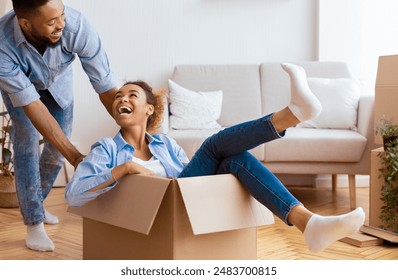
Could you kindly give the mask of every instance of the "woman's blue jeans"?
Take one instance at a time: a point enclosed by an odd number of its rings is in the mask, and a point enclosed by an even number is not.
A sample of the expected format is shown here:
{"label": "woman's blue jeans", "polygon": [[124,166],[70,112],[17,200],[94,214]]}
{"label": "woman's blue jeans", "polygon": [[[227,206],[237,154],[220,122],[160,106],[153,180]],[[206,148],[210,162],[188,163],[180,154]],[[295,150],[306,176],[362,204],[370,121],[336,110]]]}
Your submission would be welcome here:
{"label": "woman's blue jeans", "polygon": [[[14,108],[7,94],[2,93],[4,103],[12,120],[11,138],[13,146],[13,161],[14,165],[15,181],[20,208],[25,225],[33,225],[44,221],[44,211],[43,202],[49,193],[58,174],[63,164],[64,158],[51,144],[45,141],[41,154],[40,151],[39,142],[40,136],[38,132],[24,112],[23,108],[19,107]],[[66,136],[70,137],[72,129],[73,111],[73,104],[63,110],[56,102],[48,91],[40,91],[41,100],[47,108],[52,116],[56,119]]]}
{"label": "woman's blue jeans", "polygon": [[256,120],[250,121],[227,128],[208,138],[197,151],[190,162],[181,173],[179,177],[189,177],[219,174],[234,174],[236,177],[255,199],[264,205],[287,224],[291,225],[287,218],[291,210],[296,206],[301,204],[286,188],[273,173],[268,170],[263,164],[247,151],[259,145],[279,138],[284,136],[284,132],[280,134],[277,132],[272,122],[272,114]]}

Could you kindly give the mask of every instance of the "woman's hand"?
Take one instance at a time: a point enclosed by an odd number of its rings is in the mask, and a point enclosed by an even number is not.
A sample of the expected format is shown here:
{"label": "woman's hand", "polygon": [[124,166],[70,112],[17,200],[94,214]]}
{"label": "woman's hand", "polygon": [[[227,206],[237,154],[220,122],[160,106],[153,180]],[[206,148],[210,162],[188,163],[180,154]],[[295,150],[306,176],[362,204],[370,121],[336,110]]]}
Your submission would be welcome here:
{"label": "woman's hand", "polygon": [[133,162],[127,162],[126,165],[128,165],[127,167],[128,173],[126,174],[139,174],[151,176],[155,175],[152,171],[137,163]]}
{"label": "woman's hand", "polygon": [[112,178],[111,178],[105,182],[89,190],[87,190],[87,192],[91,192],[106,188],[107,187],[113,183],[118,181],[121,178],[126,175],[131,174],[140,174],[144,175],[151,176],[155,175],[152,171],[137,163],[133,162],[127,162],[125,163],[120,165],[113,168],[111,172],[112,172]]}

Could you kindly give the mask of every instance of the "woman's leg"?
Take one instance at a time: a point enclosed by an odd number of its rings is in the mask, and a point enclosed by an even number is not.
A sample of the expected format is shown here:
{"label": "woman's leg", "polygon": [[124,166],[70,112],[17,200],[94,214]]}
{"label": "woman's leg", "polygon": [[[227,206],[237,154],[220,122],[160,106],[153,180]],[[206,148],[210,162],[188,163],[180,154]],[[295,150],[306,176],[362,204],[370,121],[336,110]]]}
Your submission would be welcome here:
{"label": "woman's leg", "polygon": [[289,74],[291,86],[291,103],[285,108],[275,113],[256,120],[250,121],[227,128],[212,136],[206,140],[195,154],[181,175],[182,177],[208,175],[214,174],[217,170],[220,161],[227,157],[235,155],[251,149],[259,145],[279,138],[283,136],[287,128],[297,125],[301,121],[314,117],[320,113],[321,106],[318,100],[312,93],[308,85],[306,75],[304,69],[296,65],[290,64],[282,64],[283,69]]}
{"label": "woman's leg", "polygon": [[262,118],[252,121],[247,122],[227,128],[207,138],[201,146],[196,152],[189,163],[184,169],[180,175],[180,177],[187,177],[211,175],[215,174],[221,162],[224,158],[238,154],[251,149],[261,144],[281,137],[284,133],[279,134],[275,129],[272,123],[272,115],[269,115]]}
{"label": "woman's leg", "polygon": [[301,204],[286,188],[275,175],[271,172],[258,160],[251,154],[247,151],[240,154],[229,157],[221,161],[217,170],[216,174],[233,174],[242,184],[254,198],[269,209],[273,213],[287,224],[292,225],[288,218],[291,211],[297,206]]}
{"label": "woman's leg", "polygon": [[356,233],[364,222],[365,215],[361,207],[351,212],[343,215],[335,216],[321,216],[313,213],[300,203],[268,169],[248,152],[245,152],[240,154],[226,158],[221,162],[217,174],[233,174],[242,184],[247,189],[249,193],[278,217],[283,220],[286,224],[295,226],[304,233],[305,241],[310,251],[318,252],[323,250],[332,243],[342,238]]}
{"label": "woman's leg", "polygon": [[365,218],[363,210],[359,208],[345,215],[324,217],[314,214],[303,206],[283,185],[280,181],[246,150],[250,149],[258,145],[281,137],[286,129],[318,115],[322,106],[309,89],[304,69],[294,65],[286,64],[282,66],[289,75],[291,80],[291,90],[292,97],[289,106],[276,113],[254,121],[248,122],[226,129],[207,139],[181,174],[180,177],[208,175],[219,173],[233,173],[257,200],[268,208],[276,215],[290,225],[294,225],[303,232],[308,248],[312,251],[321,251],[334,241],[357,232],[359,228],[363,223]]}

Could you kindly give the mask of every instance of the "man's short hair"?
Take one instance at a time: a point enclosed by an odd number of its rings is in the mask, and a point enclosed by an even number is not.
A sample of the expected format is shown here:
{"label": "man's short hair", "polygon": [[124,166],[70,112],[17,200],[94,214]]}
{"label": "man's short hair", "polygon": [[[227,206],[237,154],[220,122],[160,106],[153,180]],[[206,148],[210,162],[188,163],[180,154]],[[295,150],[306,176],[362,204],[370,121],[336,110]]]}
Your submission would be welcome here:
{"label": "man's short hair", "polygon": [[13,8],[18,17],[26,17],[30,15],[33,15],[37,8],[38,8],[44,5],[51,0],[12,0],[13,6]]}

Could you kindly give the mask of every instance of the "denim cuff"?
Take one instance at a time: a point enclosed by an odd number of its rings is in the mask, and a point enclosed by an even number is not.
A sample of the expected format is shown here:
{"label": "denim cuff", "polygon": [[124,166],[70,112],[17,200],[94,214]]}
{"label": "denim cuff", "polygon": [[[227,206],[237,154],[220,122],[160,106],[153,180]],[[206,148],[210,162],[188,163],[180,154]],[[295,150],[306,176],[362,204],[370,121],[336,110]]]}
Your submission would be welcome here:
{"label": "denim cuff", "polygon": [[20,107],[25,106],[41,98],[40,97],[40,96],[33,85],[32,83],[29,87],[19,92],[11,94],[9,94],[10,99],[14,107]]}
{"label": "denim cuff", "polygon": [[274,114],[273,112],[265,117],[265,121],[266,123],[272,131],[276,139],[277,138],[281,138],[285,136],[286,130],[282,131],[283,132],[278,132],[273,123],[272,118]]}
{"label": "denim cuff", "polygon": [[117,85],[113,76],[112,73],[109,73],[108,75],[101,80],[99,81],[91,81],[91,83],[95,91],[99,94],[100,94],[104,93],[113,88],[117,86]]}

